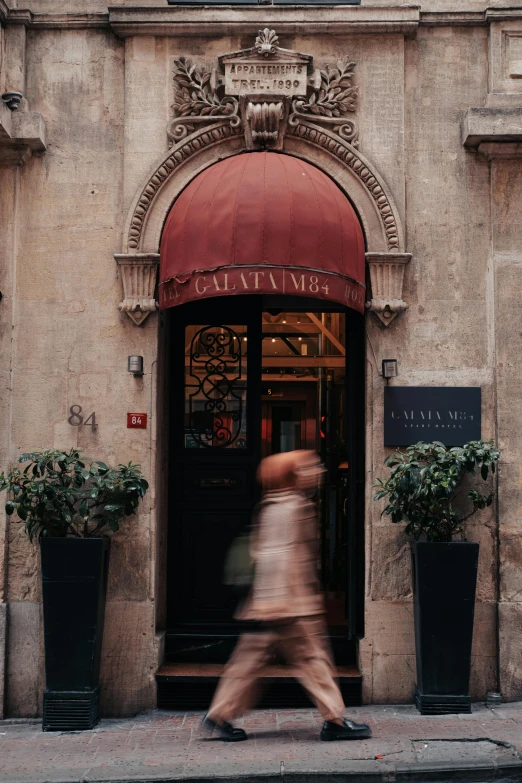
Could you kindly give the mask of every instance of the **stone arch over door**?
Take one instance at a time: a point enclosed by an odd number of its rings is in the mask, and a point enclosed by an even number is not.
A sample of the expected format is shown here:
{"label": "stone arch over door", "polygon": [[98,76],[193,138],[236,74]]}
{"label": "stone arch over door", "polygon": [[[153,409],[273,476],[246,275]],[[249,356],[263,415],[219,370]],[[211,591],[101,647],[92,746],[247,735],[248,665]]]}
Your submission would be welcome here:
{"label": "stone arch over door", "polygon": [[[242,128],[227,121],[221,121],[196,131],[182,139],[168,151],[151,171],[133,199],[124,228],[121,251],[116,257],[124,283],[124,299],[120,307],[136,324],[141,325],[149,313],[156,310],[156,280],[161,238],[164,224],[177,197],[197,175],[220,160],[248,152]],[[392,196],[382,177],[357,149],[337,135],[310,123],[287,129],[282,153],[303,159],[328,175],[348,198],[358,214],[366,242],[366,259],[370,267],[381,268],[384,278],[393,267],[402,273],[409,255],[405,253],[404,236],[399,212]],[[168,330],[164,322],[164,328],[159,329],[158,342],[155,415],[151,418],[157,422],[154,450],[157,536],[156,547],[156,619],[159,634],[165,628],[167,555],[165,545],[169,479],[167,469],[168,429],[161,425],[169,396],[168,379]],[[374,310],[374,302],[383,309],[391,298],[379,300],[372,284],[373,298],[369,306]],[[402,284],[395,304],[403,305],[400,299]]]}
{"label": "stone arch over door", "polygon": [[[339,136],[312,123],[306,123],[288,127],[284,142],[283,153],[301,158],[330,176],[355,207],[365,235],[367,260],[372,280],[372,299],[366,303],[387,326],[406,305],[402,300],[402,284],[404,268],[411,256],[405,252],[403,228],[397,206],[383,178],[356,148]],[[154,295],[161,234],[165,220],[175,200],[188,183],[202,171],[218,161],[247,151],[244,134],[241,126],[230,121],[222,121],[188,135],[169,150],[151,172],[133,200],[124,228],[122,252],[115,257],[122,270],[125,298],[119,307],[139,325],[156,307]]]}
{"label": "stone arch over door", "polygon": [[[399,213],[392,196],[382,178],[360,152],[338,136],[317,127],[305,125],[298,127],[294,133],[286,136],[283,153],[300,157],[328,174],[346,194],[358,212],[365,235],[368,253],[404,253],[404,237]],[[163,224],[175,199],[188,183],[203,170],[218,160],[247,151],[242,131],[227,124],[218,125],[195,132],[171,149],[149,175],[146,182],[135,197],[127,218],[124,231],[122,254],[158,253]]]}

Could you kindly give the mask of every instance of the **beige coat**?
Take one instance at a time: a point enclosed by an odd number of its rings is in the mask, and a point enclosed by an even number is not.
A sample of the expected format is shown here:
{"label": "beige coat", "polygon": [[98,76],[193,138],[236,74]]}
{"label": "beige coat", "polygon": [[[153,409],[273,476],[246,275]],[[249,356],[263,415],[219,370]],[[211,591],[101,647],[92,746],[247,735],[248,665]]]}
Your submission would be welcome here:
{"label": "beige coat", "polygon": [[280,490],[267,492],[259,508],[252,536],[252,555],[256,565],[253,585],[250,593],[237,615],[238,619],[267,621],[287,619],[322,614],[325,610],[317,573],[317,523],[315,506],[298,490]]}

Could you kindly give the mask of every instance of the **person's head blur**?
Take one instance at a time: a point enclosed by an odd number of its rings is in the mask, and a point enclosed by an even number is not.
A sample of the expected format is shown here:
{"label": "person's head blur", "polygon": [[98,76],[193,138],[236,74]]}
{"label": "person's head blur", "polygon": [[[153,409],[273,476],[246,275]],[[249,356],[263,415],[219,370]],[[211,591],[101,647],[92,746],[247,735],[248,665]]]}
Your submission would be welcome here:
{"label": "person's head blur", "polygon": [[319,488],[324,470],[316,452],[311,450],[296,450],[272,455],[262,460],[259,466],[257,475],[264,493],[285,490],[298,490],[307,495],[313,495]]}
{"label": "person's head blur", "polygon": [[295,458],[296,488],[308,496],[313,496],[317,491],[321,485],[324,473],[324,469],[318,454],[312,450],[300,450],[295,452]]}
{"label": "person's head blur", "polygon": [[257,473],[258,480],[262,486],[263,492],[269,492],[294,489],[296,485],[296,477],[294,452],[286,452],[268,456],[261,461]]}

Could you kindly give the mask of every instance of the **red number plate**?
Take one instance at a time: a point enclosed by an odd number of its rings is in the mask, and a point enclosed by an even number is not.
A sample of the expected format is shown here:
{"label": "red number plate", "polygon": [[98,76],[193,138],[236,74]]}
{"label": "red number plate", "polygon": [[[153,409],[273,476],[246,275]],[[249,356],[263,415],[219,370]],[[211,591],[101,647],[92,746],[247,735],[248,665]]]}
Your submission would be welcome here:
{"label": "red number plate", "polygon": [[141,428],[145,429],[147,426],[147,413],[127,413],[127,428]]}

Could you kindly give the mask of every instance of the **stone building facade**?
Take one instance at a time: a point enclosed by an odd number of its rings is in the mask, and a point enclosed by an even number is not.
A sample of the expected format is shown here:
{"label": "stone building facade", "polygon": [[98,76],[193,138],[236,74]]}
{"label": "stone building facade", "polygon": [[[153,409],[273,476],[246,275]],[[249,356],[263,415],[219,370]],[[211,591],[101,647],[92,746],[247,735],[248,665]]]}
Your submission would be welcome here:
{"label": "stone building facade", "polygon": [[[522,533],[518,516],[522,502],[522,478],[518,464],[522,432],[520,351],[522,279],[522,1],[428,0],[403,6],[391,0],[362,0],[361,5],[267,5],[199,6],[128,0],[110,8],[101,0],[0,0],[0,92],[21,92],[19,108],[0,102],[0,468],[6,470],[24,450],[79,447],[98,460],[140,463],[151,487],[139,514],[113,538],[102,664],[102,707],[105,715],[129,715],[156,705],[156,674],[165,658],[168,501],[166,398],[167,310],[157,311],[157,273],[162,227],[179,194],[214,162],[262,148],[254,134],[274,133],[267,147],[311,164],[332,179],[353,204],[365,235],[368,282],[366,316],[364,566],[364,634],[356,646],[365,703],[410,702],[416,685],[409,545],[400,527],[391,525],[372,498],[374,479],[384,474],[382,358],[397,358],[400,377],[393,382],[405,386],[481,386],[483,439],[494,438],[502,451],[497,504],[469,523],[469,539],[481,542],[471,685],[474,700],[499,689],[506,700],[522,699]],[[17,523],[0,515],[0,713],[14,717],[41,715],[44,688],[42,622],[38,553]],[[247,63],[260,29],[276,33],[260,42],[306,58],[306,86],[281,86],[281,115],[269,121],[246,115],[259,85],[225,87],[234,100],[216,98],[219,110],[182,123],[175,63],[187,57],[199,73],[209,72],[209,95],[221,96],[216,79],[225,78],[228,53],[240,53],[237,63]],[[353,63],[354,103],[321,113],[312,108],[323,87],[320,71]],[[96,415],[97,428],[70,425],[73,405]],[[132,410],[148,413],[147,429],[127,429],[126,414]],[[128,355],[144,356],[144,375],[136,378],[126,370]]]}

